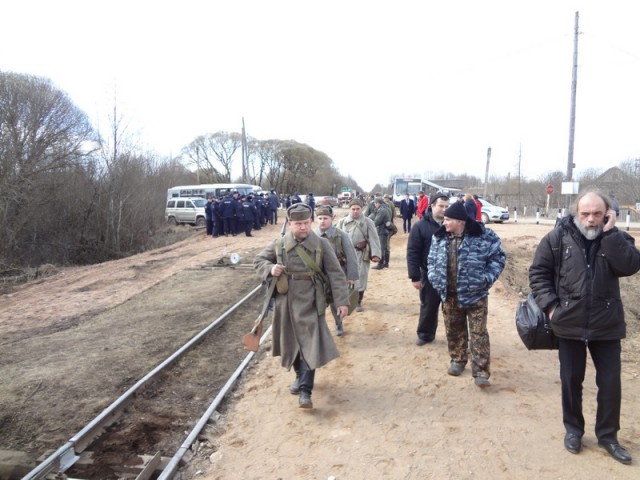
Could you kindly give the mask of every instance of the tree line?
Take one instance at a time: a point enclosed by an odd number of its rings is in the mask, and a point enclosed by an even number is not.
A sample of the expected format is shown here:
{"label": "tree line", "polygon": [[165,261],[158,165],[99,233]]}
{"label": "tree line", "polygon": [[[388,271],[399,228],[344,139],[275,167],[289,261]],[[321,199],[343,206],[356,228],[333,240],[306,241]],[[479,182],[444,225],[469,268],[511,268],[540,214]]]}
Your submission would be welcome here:
{"label": "tree line", "polygon": [[178,158],[163,158],[139,147],[127,129],[127,124],[115,105],[110,115],[108,131],[100,133],[92,125],[87,115],[47,78],[0,71],[0,276],[13,274],[23,268],[44,264],[67,265],[96,263],[137,253],[157,245],[165,229],[164,210],[167,188],[183,184],[234,182],[242,181],[283,192],[330,194],[344,186],[360,189],[354,179],[340,175],[327,154],[295,141],[247,139],[247,178],[232,178],[233,166],[242,137],[238,133],[220,132],[198,136],[185,147]]}
{"label": "tree line", "polygon": [[[99,132],[93,127],[87,115],[74,104],[67,94],[42,77],[0,71],[0,276],[43,264],[70,265],[95,263],[130,255],[161,245],[167,229],[164,222],[164,208],[167,188],[185,184],[245,182],[283,193],[312,192],[317,195],[336,195],[342,186],[362,193],[355,179],[341,175],[327,154],[293,140],[261,140],[251,137],[244,139],[240,133],[221,131],[198,136],[184,147],[178,158],[163,158],[138,146],[115,103],[109,119],[107,131]],[[534,181],[516,178],[490,178],[487,186],[489,197],[512,206],[525,204],[542,206],[545,202],[544,187],[548,184],[560,185],[562,172],[553,172]],[[638,159],[625,162],[619,166],[627,176],[611,185],[630,199],[640,200]],[[465,182],[465,188],[481,190],[483,182],[474,177],[457,176]],[[244,141],[243,174],[234,178],[236,163]],[[372,191],[392,192],[392,179],[388,185],[376,185]],[[584,177],[598,183],[597,172],[587,172]]]}

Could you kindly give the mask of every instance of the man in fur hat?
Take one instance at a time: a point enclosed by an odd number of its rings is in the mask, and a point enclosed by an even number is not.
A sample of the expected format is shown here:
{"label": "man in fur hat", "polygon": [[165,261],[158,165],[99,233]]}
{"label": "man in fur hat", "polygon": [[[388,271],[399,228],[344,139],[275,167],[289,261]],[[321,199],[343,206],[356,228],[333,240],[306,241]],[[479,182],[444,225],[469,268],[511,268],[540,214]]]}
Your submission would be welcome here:
{"label": "man in fur hat", "polygon": [[476,386],[483,388],[490,386],[490,348],[489,335],[487,330],[488,292],[503,270],[506,260],[506,253],[502,250],[500,238],[490,229],[468,217],[463,202],[454,202],[445,210],[443,226],[434,233],[428,257],[428,280],[439,293],[443,303],[443,311],[449,352],[451,361],[447,374],[454,376],[462,375],[468,360],[468,348],[470,345],[472,360],[472,373]]}
{"label": "man in fur hat", "polygon": [[289,389],[292,394],[299,395],[299,407],[313,408],[311,397],[315,376],[315,370],[338,357],[339,353],[327,325],[325,317],[326,304],[321,276],[316,270],[320,271],[329,282],[333,296],[333,301],[339,316],[344,319],[348,312],[348,292],[346,279],[332,246],[326,239],[318,237],[311,229],[311,209],[307,204],[299,203],[291,206],[287,211],[289,230],[283,238],[278,238],[255,257],[254,266],[263,280],[277,278],[277,290],[272,327],[273,355],[282,357],[281,365],[288,369],[294,368],[296,379]]}

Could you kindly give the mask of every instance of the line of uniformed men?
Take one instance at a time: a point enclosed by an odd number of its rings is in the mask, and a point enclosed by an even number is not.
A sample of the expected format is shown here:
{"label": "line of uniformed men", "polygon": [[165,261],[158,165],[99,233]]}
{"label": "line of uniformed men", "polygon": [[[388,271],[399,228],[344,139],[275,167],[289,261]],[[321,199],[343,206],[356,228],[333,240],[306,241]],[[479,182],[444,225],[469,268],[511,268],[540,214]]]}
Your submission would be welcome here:
{"label": "line of uniformed men", "polygon": [[255,196],[251,195],[241,195],[236,191],[224,196],[209,198],[205,207],[207,234],[214,237],[235,235],[244,232],[246,236],[251,236],[252,229],[258,230],[268,223],[277,225],[278,198],[273,190],[270,195],[260,194]]}

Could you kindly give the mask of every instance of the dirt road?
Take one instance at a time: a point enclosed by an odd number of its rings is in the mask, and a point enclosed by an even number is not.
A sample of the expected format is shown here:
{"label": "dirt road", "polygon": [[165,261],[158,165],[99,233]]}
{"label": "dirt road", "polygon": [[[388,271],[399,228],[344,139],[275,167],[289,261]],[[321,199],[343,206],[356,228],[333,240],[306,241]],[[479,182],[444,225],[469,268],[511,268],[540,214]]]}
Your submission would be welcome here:
{"label": "dirt road", "polygon": [[469,368],[459,377],[447,376],[448,357],[442,319],[435,343],[420,347],[414,345],[419,297],[407,278],[404,258],[407,236],[400,234],[393,238],[391,268],[372,272],[363,312],[350,316],[345,322],[346,336],[337,339],[342,356],[317,372],[313,411],[297,409],[297,399],[286,390],[294,375],[279,367],[279,360],[267,354],[248,376],[218,427],[224,429],[209,460],[192,465],[191,472],[202,471],[206,479],[353,479],[498,478],[565,479],[640,478],[640,426],[635,415],[640,411],[638,347],[638,279],[625,283],[627,304],[634,307],[628,319],[634,333],[624,344],[623,402],[621,442],[629,447],[637,459],[633,466],[622,466],[598,447],[593,431],[595,396],[593,369],[589,369],[584,393],[587,427],[582,454],[570,455],[563,447],[557,352],[528,352],[521,343],[514,326],[514,313],[520,291],[527,286],[526,273],[538,238],[550,229],[549,225],[513,224],[491,226],[500,234],[509,253],[508,267],[490,295],[489,323],[492,351],[492,387],[482,390],[474,385]]}
{"label": "dirt road", "polygon": [[[587,425],[583,452],[576,456],[563,450],[557,353],[525,351],[514,328],[514,311],[522,291],[527,291],[527,270],[537,241],[551,227],[522,221],[493,227],[501,237],[508,254],[507,268],[492,290],[489,303],[489,328],[492,350],[492,387],[482,390],[474,386],[469,369],[460,377],[447,376],[448,359],[442,319],[435,342],[420,348],[414,344],[419,298],[406,276],[405,252],[407,236],[400,233],[392,239],[391,268],[371,273],[370,286],[364,301],[365,310],[345,319],[346,336],[336,339],[342,356],[317,372],[313,411],[301,410],[287,388],[294,374],[281,368],[265,346],[216,422],[206,433],[206,439],[182,478],[259,479],[470,478],[640,478],[640,426],[635,417],[640,408],[640,275],[622,281],[630,337],[624,341],[622,427],[619,437],[636,458],[633,466],[620,465],[598,448],[593,432],[595,389],[591,367],[585,382],[585,414]],[[279,232],[274,225],[255,233],[255,237],[212,239],[200,235],[167,248],[100,265],[68,269],[0,296],[0,448],[21,450],[30,446],[61,443],[117,396],[122,389],[154,365],[208,318],[208,312],[230,299],[227,293],[238,283],[254,283],[251,273],[185,275],[189,268],[221,259],[225,253],[239,252],[245,263]],[[189,316],[173,299],[190,298]],[[146,348],[134,342],[132,331]],[[74,342],[82,338],[85,350]]]}

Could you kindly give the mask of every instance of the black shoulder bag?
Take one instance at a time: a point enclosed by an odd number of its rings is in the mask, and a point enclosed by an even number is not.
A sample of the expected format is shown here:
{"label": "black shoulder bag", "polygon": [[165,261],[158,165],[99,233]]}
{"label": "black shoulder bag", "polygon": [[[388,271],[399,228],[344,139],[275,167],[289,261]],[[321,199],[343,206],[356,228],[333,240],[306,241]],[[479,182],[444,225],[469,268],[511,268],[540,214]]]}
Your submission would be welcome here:
{"label": "black shoulder bag", "polygon": [[[532,293],[529,293],[526,299],[520,302],[517,307],[515,317],[517,331],[523,343],[528,350],[550,350],[558,348],[558,341],[553,332],[550,320],[548,316],[536,303]],[[555,269],[556,291],[558,293],[560,267],[562,256],[562,234],[560,231],[557,252],[557,258],[554,258],[555,262]]]}

